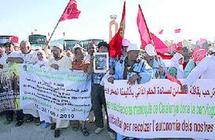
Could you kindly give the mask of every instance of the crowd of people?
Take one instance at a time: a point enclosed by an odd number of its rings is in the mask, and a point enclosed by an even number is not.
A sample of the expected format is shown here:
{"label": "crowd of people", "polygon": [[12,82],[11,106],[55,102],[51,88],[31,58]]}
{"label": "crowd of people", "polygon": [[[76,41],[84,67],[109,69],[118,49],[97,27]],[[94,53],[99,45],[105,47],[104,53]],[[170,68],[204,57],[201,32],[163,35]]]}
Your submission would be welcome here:
{"label": "crowd of people", "polygon": [[[179,48],[173,55],[168,65],[156,52],[155,48],[152,44],[148,44],[144,49],[126,39],[122,40],[122,55],[116,58],[109,58],[109,70],[105,73],[95,73],[93,70],[94,53],[99,52],[109,52],[109,45],[105,42],[101,42],[96,45],[92,44],[87,48],[87,52],[85,52],[81,45],[77,44],[71,50],[65,51],[63,46],[59,44],[50,47],[52,49],[32,48],[28,41],[22,41],[19,46],[15,48],[13,43],[9,42],[0,47],[0,69],[4,69],[8,63],[18,63],[33,64],[41,68],[44,66],[48,66],[52,69],[58,70],[68,68],[73,70],[82,71],[90,75],[92,80],[91,94],[92,108],[89,118],[95,118],[88,120],[94,122],[96,127],[94,131],[97,134],[101,133],[105,128],[104,116],[107,116],[107,112],[104,89],[104,81],[106,80],[114,85],[114,80],[128,80],[128,84],[132,85],[136,84],[140,84],[148,82],[152,79],[168,79],[168,75],[170,75],[176,79],[185,79],[183,83],[182,89],[186,91],[188,86],[190,85],[198,79],[215,79],[215,48],[205,48],[198,46],[193,50],[186,48]],[[69,126],[71,122],[73,128],[77,130],[80,129],[85,136],[89,135],[89,131],[86,127],[87,122],[73,121],[54,119],[41,112],[33,112],[34,110],[24,110],[8,110],[4,112],[6,119],[5,124],[10,124],[13,120],[15,114],[16,118],[16,127],[22,126],[24,122],[35,122],[36,125],[41,125],[42,128],[48,128],[50,125],[54,132],[54,137],[60,137],[60,130]],[[108,126],[108,116],[107,119],[107,129],[111,139],[115,139],[119,140],[126,139],[136,139],[134,138],[129,138],[116,133]]]}

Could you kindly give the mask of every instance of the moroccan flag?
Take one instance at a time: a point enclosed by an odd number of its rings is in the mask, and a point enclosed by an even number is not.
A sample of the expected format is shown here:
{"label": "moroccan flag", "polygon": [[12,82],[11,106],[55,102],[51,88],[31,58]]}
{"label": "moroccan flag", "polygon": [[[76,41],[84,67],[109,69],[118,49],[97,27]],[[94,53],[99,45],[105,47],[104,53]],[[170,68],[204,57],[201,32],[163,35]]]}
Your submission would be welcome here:
{"label": "moroccan flag", "polygon": [[143,50],[147,44],[152,44],[151,39],[152,41],[150,34],[147,24],[145,19],[140,5],[139,6],[137,18],[137,22],[138,30],[139,31],[142,45]]}
{"label": "moroccan flag", "polygon": [[168,48],[159,38],[149,31],[146,21],[142,12],[141,6],[139,4],[139,8],[137,18],[137,24],[140,35],[142,46],[143,50],[147,44],[153,44],[155,46],[155,50],[158,52],[156,53],[163,54],[168,52]]}
{"label": "moroccan flag", "polygon": [[181,29],[179,28],[177,29],[175,29],[174,32],[176,33],[180,33],[181,31]]}
{"label": "moroccan flag", "polygon": [[109,46],[109,53],[110,57],[114,58],[119,57],[122,55],[122,41],[124,37],[125,26],[125,22],[126,6],[126,2],[124,1],[123,9],[122,14],[121,23],[120,21],[120,26],[117,32],[111,40],[110,39]]}
{"label": "moroccan flag", "polygon": [[65,9],[60,19],[60,21],[69,20],[70,19],[74,19],[78,18],[81,12],[81,10],[80,12],[77,8],[77,4],[76,0],[70,0]]}
{"label": "moroccan flag", "polygon": [[157,36],[152,33],[151,32],[151,37],[153,41],[155,48],[157,52],[158,53],[165,54],[163,53],[168,53],[169,51],[169,49],[166,45],[166,44],[161,41]]}

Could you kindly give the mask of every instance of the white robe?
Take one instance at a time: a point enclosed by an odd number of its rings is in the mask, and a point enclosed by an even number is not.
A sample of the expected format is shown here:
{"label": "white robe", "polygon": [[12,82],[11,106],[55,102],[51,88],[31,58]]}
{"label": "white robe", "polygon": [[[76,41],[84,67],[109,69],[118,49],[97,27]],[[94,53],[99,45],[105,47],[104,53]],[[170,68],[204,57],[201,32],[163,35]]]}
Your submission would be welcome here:
{"label": "white robe", "polygon": [[[54,59],[49,60],[49,65],[53,64],[57,64],[59,67],[59,69],[68,69],[70,68],[72,63],[70,59],[68,57],[64,56],[64,57],[57,61],[53,58]],[[56,127],[57,129],[62,128],[67,128],[69,126],[70,122],[71,121],[58,119],[53,119],[53,123],[54,122],[56,123]]]}
{"label": "white robe", "polygon": [[185,85],[189,85],[193,84],[196,80],[200,78],[201,79],[215,79],[215,56],[211,56],[213,57],[207,57],[202,60],[191,72],[188,76],[186,80],[184,82]]}
{"label": "white robe", "polygon": [[[45,121],[47,123],[51,123],[51,117],[50,116],[46,114],[41,111],[38,111],[40,119],[40,121]],[[48,63],[47,59],[42,60],[44,61],[37,61],[35,65],[34,64],[35,67],[44,68],[42,67],[47,68],[46,66],[48,65]]]}
{"label": "white robe", "polygon": [[[35,57],[35,52],[33,51],[28,52],[27,54],[25,54],[21,52],[20,51],[19,57],[23,59],[24,60],[24,64],[32,64],[36,62],[37,60],[36,55]],[[29,104],[24,108],[23,109],[23,113],[26,114],[30,114],[34,116],[35,117],[39,117],[38,111],[37,110],[35,106],[35,104],[31,103],[33,104]]]}

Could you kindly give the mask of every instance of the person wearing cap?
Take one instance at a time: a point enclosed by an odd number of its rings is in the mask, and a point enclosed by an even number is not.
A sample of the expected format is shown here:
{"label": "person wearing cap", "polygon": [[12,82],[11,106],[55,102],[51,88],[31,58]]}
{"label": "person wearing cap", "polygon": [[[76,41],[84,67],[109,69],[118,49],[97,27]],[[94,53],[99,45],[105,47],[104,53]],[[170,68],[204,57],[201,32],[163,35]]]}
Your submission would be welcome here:
{"label": "person wearing cap", "polygon": [[209,57],[205,57],[191,72],[188,76],[183,83],[184,86],[183,86],[186,91],[187,87],[187,86],[191,85],[198,79],[215,79],[215,48],[211,48],[213,49],[210,49],[211,53],[211,56]]}
{"label": "person wearing cap", "polygon": [[146,45],[145,49],[144,58],[149,66],[149,68],[150,66],[153,72],[153,78],[158,79],[164,79],[165,77],[165,71],[166,67],[164,63],[160,57],[158,56],[157,55],[157,54],[153,45],[151,44],[147,44],[149,45]]}
{"label": "person wearing cap", "polygon": [[[114,80],[128,80],[128,84],[132,85],[136,84],[140,84],[145,83],[151,80],[152,76],[151,69],[147,69],[144,60],[140,59],[138,60],[140,49],[136,44],[134,44],[130,43],[128,47],[128,51],[127,56],[124,60],[123,62],[123,74],[121,77],[117,76],[115,76],[119,70],[117,69],[122,69],[118,67],[115,71],[113,75],[109,73],[109,75],[107,78],[108,82],[114,83]],[[118,134],[117,135],[117,140],[121,140],[126,138],[125,136]]]}
{"label": "person wearing cap", "polygon": [[208,50],[200,48],[196,48],[193,52],[192,59],[190,59],[184,70],[184,73],[183,78],[187,78],[187,77],[189,74],[199,63],[203,59],[207,56],[208,52]]}
{"label": "person wearing cap", "polygon": [[[96,73],[92,70],[93,71],[92,76],[92,87],[91,94],[92,108],[94,113],[95,119],[95,124],[97,128],[96,128],[94,132],[97,134],[101,133],[104,129],[104,120],[103,116],[102,106],[104,106],[106,117],[107,115],[107,111],[105,97],[104,90],[104,86],[102,82],[102,79],[105,75],[105,73]],[[102,53],[107,53],[108,51],[109,45],[105,42],[100,42],[97,47],[97,52]],[[107,127],[108,133],[111,138],[111,139],[115,139],[115,137],[113,133],[113,130],[109,128],[108,122],[108,118],[107,120]],[[93,59],[91,59],[91,69],[93,69]]]}
{"label": "person wearing cap", "polygon": [[122,42],[122,57],[121,55],[120,59],[115,59],[113,63],[112,64],[113,71],[115,71],[115,76],[117,80],[118,78],[123,76],[124,64],[123,62],[127,56],[128,46],[130,45],[130,41],[126,39],[123,39]]}
{"label": "person wearing cap", "polygon": [[[8,42],[4,44],[5,52],[5,54],[2,59],[3,68],[7,68],[11,63],[23,63],[23,59],[21,58],[20,57],[20,53],[15,51],[14,52],[14,47],[13,43],[9,42]],[[24,116],[22,110],[17,110],[16,113],[16,119],[17,121],[16,126],[19,126],[23,124],[23,118]],[[12,122],[13,118],[14,111],[13,111],[9,110],[11,111],[6,111],[6,124],[10,124]],[[18,84],[14,82],[16,80],[13,80],[14,84]],[[15,89],[13,90],[17,90],[19,89]],[[14,78],[16,77],[17,78],[15,75]]]}
{"label": "person wearing cap", "polygon": [[[90,60],[88,61],[85,60],[84,51],[83,51],[84,49],[78,44],[77,44],[73,47],[74,57],[74,58],[72,62],[72,68],[70,68],[74,71],[88,73],[86,74],[90,73]],[[72,121],[72,127],[74,130],[78,130],[80,126],[81,130],[81,131],[84,136],[88,136],[89,134],[89,132],[86,126],[86,121],[74,121],[76,120]],[[80,125],[81,123],[81,127]]]}
{"label": "person wearing cap", "polygon": [[54,58],[50,58],[49,61],[49,65],[50,67],[55,69],[56,70],[67,68],[71,68],[71,63],[72,63],[70,59],[66,56],[63,55],[63,45],[59,44],[58,44],[54,46],[53,46],[51,50],[53,57]]}
{"label": "person wearing cap", "polygon": [[[2,53],[0,60],[1,58],[1,65],[0,63],[1,67],[1,70],[6,67],[7,67],[7,63],[6,60],[7,60],[10,55],[11,57],[11,52],[15,51],[14,50],[13,45],[10,43],[8,42],[3,45],[4,48],[1,48],[1,55]],[[5,124],[9,124],[13,121],[13,117],[14,111],[9,110],[5,111],[6,119],[6,120]],[[5,55],[3,55],[3,50],[5,49]],[[3,87],[2,90],[5,90]]]}
{"label": "person wearing cap", "polygon": [[73,49],[74,54],[74,58],[72,62],[72,69],[75,70],[81,70],[85,72],[88,72],[90,66],[88,65],[90,65],[90,61],[88,59],[88,61],[84,59],[85,57],[84,51],[83,51],[84,49],[78,44],[76,44]]}
{"label": "person wearing cap", "polygon": [[130,41],[126,39],[123,39],[122,42],[122,56],[125,57],[127,56],[127,50],[130,43]]}
{"label": "person wearing cap", "polygon": [[[150,80],[153,76],[152,69],[149,67],[145,67],[147,66],[143,59],[138,59],[139,57],[140,48],[135,44],[133,44],[131,43],[128,48],[128,54],[126,58],[124,59],[123,64],[124,68],[123,69],[123,75],[120,76],[122,77],[116,76],[118,71],[116,68],[114,74],[109,76],[108,81],[112,83],[114,79],[115,80],[118,80],[127,79],[129,84],[134,85],[132,84],[140,83],[144,83],[150,81]],[[119,68],[117,69],[121,69],[123,68]]]}
{"label": "person wearing cap", "polygon": [[[51,68],[56,70],[65,69],[70,69],[71,67],[71,63],[72,63],[70,59],[66,56],[63,56],[63,46],[60,44],[56,44],[58,45],[53,46],[51,51],[53,55],[53,58],[50,59],[48,63],[48,64]],[[53,123],[54,122],[51,127],[51,129],[54,129],[54,137],[59,137],[60,135],[60,129],[65,128],[67,128],[69,125],[69,121],[65,120],[55,119],[53,119]]]}

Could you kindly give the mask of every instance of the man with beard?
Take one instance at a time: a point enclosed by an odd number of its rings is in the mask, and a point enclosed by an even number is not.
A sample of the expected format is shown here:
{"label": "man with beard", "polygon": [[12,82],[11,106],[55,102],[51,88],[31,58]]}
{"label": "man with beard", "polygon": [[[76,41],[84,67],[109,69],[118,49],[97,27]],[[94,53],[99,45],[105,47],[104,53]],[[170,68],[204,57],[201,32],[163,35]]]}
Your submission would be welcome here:
{"label": "man with beard", "polygon": [[[70,60],[67,56],[63,56],[63,46],[59,44],[60,45],[53,46],[52,50],[51,51],[53,55],[53,59],[52,57],[49,61],[49,66],[54,69],[57,70],[63,69],[67,69],[71,68],[71,63],[72,65],[71,58]],[[55,121],[54,125],[53,123],[51,129],[55,129],[54,134],[55,137],[59,137],[60,135],[60,129],[63,128],[67,128],[69,125],[69,121],[66,120],[54,119],[54,123]]]}

